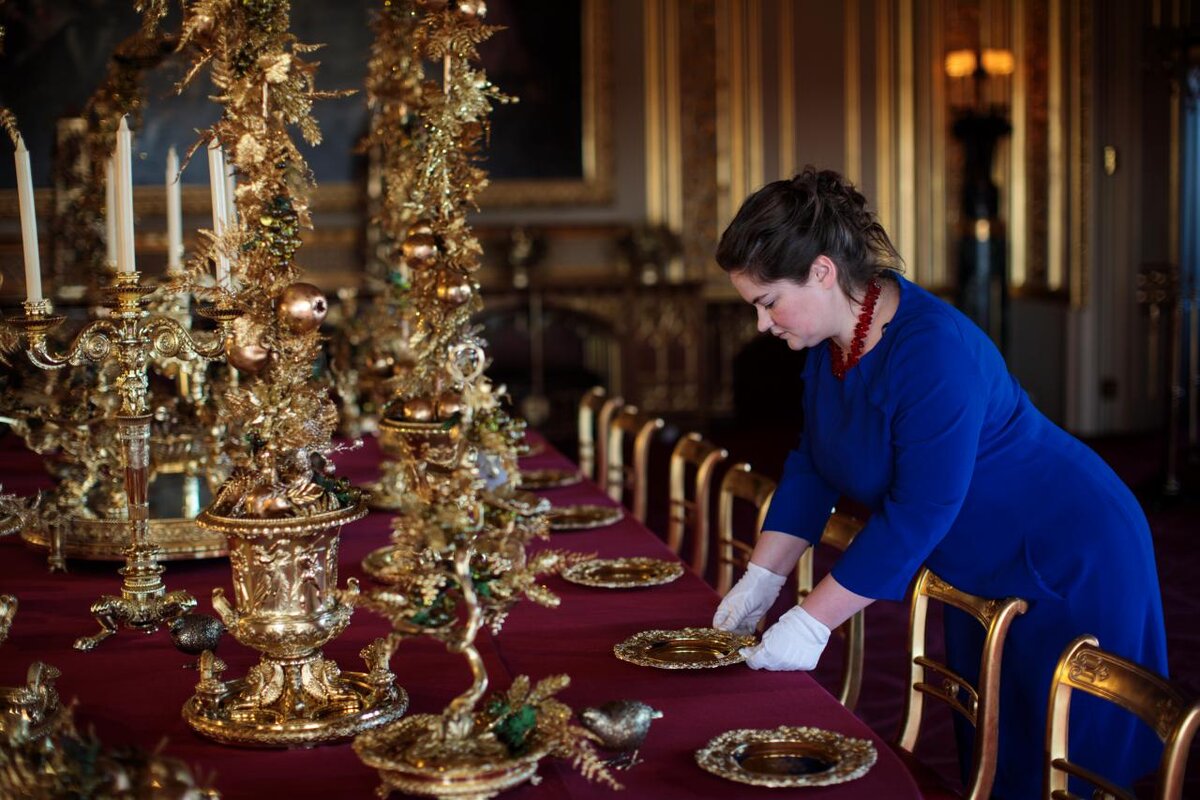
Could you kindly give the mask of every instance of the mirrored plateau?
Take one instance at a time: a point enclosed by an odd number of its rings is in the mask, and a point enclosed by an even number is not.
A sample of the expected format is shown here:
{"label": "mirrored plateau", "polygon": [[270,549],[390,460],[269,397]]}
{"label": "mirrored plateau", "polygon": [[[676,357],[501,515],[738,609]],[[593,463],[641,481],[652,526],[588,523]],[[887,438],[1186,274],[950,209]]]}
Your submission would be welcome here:
{"label": "mirrored plateau", "polygon": [[571,582],[590,587],[619,589],[657,586],[672,582],[683,574],[683,565],[679,562],[643,557],[628,557],[609,559],[595,559],[575,564],[563,571],[562,577]]}
{"label": "mirrored plateau", "polygon": [[866,773],[876,761],[877,753],[873,744],[867,740],[847,737],[835,732],[813,727],[782,726],[772,729],[737,729],[718,735],[694,755],[698,765],[711,773],[736,782],[778,788],[834,785],[857,779]]}
{"label": "mirrored plateau", "polygon": [[691,669],[725,667],[744,661],[739,649],[755,644],[755,637],[709,628],[684,628],[676,630],[651,630],[641,632],[614,646],[614,653],[619,659],[640,665],[666,669]]}

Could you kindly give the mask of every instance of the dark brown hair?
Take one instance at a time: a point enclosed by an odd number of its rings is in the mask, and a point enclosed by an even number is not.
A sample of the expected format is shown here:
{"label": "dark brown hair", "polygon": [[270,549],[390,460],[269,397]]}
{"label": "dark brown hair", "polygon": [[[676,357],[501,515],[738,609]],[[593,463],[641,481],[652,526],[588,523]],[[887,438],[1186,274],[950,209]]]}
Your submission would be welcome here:
{"label": "dark brown hair", "polygon": [[757,282],[768,283],[784,279],[799,283],[807,282],[812,262],[823,253],[837,264],[839,285],[848,296],[856,297],[872,278],[884,269],[899,269],[902,261],[886,232],[873,213],[867,210],[865,197],[838,173],[809,166],[792,179],[775,181],[754,192],[742,205],[734,219],[723,233],[716,254],[717,263],[727,272],[744,272]]}

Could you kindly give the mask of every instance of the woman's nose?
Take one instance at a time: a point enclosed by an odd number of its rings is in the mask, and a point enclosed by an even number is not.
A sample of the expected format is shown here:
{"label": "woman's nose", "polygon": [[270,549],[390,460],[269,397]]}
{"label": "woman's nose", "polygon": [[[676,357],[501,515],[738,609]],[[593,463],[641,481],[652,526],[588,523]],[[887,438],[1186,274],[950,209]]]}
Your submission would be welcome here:
{"label": "woman's nose", "polygon": [[767,310],[759,306],[756,306],[757,320],[757,328],[759,332],[764,333],[769,332],[773,325],[773,321]]}

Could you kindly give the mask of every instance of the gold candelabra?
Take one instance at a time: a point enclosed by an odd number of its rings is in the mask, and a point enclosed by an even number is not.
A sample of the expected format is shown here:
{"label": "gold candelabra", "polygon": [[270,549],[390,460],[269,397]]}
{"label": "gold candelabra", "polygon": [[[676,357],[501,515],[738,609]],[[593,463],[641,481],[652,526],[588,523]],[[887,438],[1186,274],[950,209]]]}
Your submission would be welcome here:
{"label": "gold candelabra", "polygon": [[116,421],[123,454],[129,544],[125,551],[125,566],[118,571],[124,578],[120,595],[103,595],[91,605],[91,612],[102,628],[97,634],[76,639],[75,648],[89,651],[124,626],[150,633],[167,621],[194,608],[197,600],[184,590],[167,591],[162,576],[164,569],[158,562],[158,547],[149,540],[149,447],[151,419],[147,404],[148,388],[147,363],[152,357],[211,360],[221,355],[240,311],[224,304],[199,308],[198,313],[216,321],[220,329],[210,342],[198,341],[177,319],[151,314],[147,306],[154,287],[142,284],[142,273],[121,271],[105,291],[109,316],[87,322],[63,352],[52,352],[47,335],[66,319],[52,313],[48,301],[25,302],[23,316],[8,321],[21,332],[28,357],[38,368],[50,370],[89,362],[98,364],[114,358],[120,371],[113,387],[121,399]]}

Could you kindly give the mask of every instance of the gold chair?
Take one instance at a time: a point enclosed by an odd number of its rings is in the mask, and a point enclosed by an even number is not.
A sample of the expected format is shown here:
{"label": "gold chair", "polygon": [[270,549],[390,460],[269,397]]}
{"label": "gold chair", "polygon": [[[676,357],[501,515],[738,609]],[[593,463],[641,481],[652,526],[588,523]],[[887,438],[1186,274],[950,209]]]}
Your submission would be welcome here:
{"label": "gold chair", "polygon": [[1071,642],[1061,656],[1052,683],[1047,717],[1045,798],[1064,800],[1077,797],[1068,791],[1068,776],[1080,778],[1097,788],[1096,796],[1134,800],[1133,794],[1114,785],[1102,777],[1068,760],[1068,734],[1071,699],[1074,690],[1079,690],[1116,704],[1135,714],[1155,731],[1165,746],[1158,770],[1154,797],[1158,800],[1180,800],[1183,795],[1183,782],[1190,747],[1200,724],[1200,700],[1188,696],[1176,685],[1151,670],[1101,649],[1096,637],[1084,634]]}
{"label": "gold chair", "polygon": [[[990,599],[969,594],[950,585],[926,568],[922,568],[916,579],[911,598],[909,638],[910,680],[901,721],[901,731],[893,745],[905,759],[919,784],[929,779],[929,770],[912,756],[921,726],[924,695],[943,701],[970,722],[976,731],[970,776],[963,795],[970,800],[984,800],[989,797],[995,777],[998,742],[999,695],[1003,646],[1012,621],[1027,610],[1027,603],[1020,598]],[[978,621],[986,630],[980,665],[978,685],[973,687],[946,665],[926,657],[925,646],[928,605],[930,598],[957,608]],[[927,678],[926,671],[935,673]]]}
{"label": "gold chair", "polygon": [[[607,479],[604,487],[610,498],[619,503],[624,503],[626,490],[630,495],[629,509],[636,519],[645,523],[648,498],[648,469],[650,445],[655,434],[665,426],[664,419],[641,414],[636,406],[626,405],[612,417],[607,428],[607,439],[605,457]],[[626,464],[625,459],[626,444],[631,442],[631,464]]]}
{"label": "gold chair", "polygon": [[[734,581],[734,569],[744,570],[749,562],[754,546],[745,539],[756,540],[761,531],[776,485],[775,481],[760,473],[754,471],[749,463],[742,462],[732,465],[721,481],[718,498],[717,528],[715,537],[717,569],[715,590],[723,596],[731,589]],[[735,529],[734,511],[737,500],[748,503],[756,510],[755,525],[752,536],[739,538]],[[811,586],[811,559],[806,566],[809,572],[808,581]],[[798,572],[804,567],[799,565]]]}
{"label": "gold chair", "polygon": [[578,455],[581,472],[586,478],[602,485],[606,474],[606,457],[607,433],[612,417],[624,404],[623,398],[619,396],[609,398],[605,389],[599,385],[586,392],[580,402],[577,421],[578,439]]}
{"label": "gold chair", "polygon": [[[667,546],[679,556],[686,535],[692,536],[691,570],[703,578],[707,568],[710,531],[710,517],[709,510],[713,476],[718,465],[730,456],[728,451],[706,440],[698,432],[691,432],[682,437],[674,447],[670,458],[669,475],[669,510],[667,534]],[[695,475],[692,481],[688,480],[689,471]]]}
{"label": "gold chair", "polygon": [[596,443],[595,438],[597,414],[604,405],[608,391],[602,386],[594,386],[583,394],[579,404],[577,417],[578,459],[581,472],[586,478],[594,480],[596,475]]}
{"label": "gold chair", "polygon": [[[853,710],[857,704],[861,691],[865,650],[865,610],[860,610],[833,632],[845,641],[841,687],[838,696],[839,701],[847,708]],[[848,513],[834,509],[822,533],[821,542],[844,553],[865,523]],[[797,573],[798,584],[797,591],[798,600],[808,595],[813,590],[812,548],[808,548],[802,558]]]}

